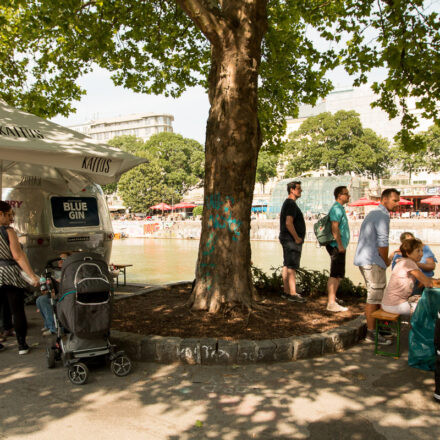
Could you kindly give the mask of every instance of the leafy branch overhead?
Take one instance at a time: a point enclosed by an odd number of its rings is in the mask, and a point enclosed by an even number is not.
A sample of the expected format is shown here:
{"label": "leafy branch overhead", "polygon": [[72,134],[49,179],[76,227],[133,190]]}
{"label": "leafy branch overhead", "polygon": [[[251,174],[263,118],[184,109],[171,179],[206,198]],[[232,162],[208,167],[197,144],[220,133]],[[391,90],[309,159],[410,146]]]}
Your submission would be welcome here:
{"label": "leafy branch overhead", "polygon": [[[210,46],[226,34],[228,9],[242,4],[236,0],[105,0],[26,0],[2,0],[0,7],[0,96],[11,104],[44,117],[65,116],[74,111],[73,101],[80,99],[85,92],[77,83],[79,77],[91,71],[97,65],[112,72],[113,83],[140,93],[151,93],[177,97],[188,87],[200,85],[207,88],[210,68]],[[404,147],[412,151],[421,147],[420,139],[411,134],[417,123],[410,109],[414,104],[424,117],[438,121],[440,42],[438,13],[423,0],[331,0],[252,0],[253,3],[267,4],[267,29],[262,43],[259,70],[259,118],[264,141],[271,148],[278,146],[285,129],[285,116],[296,116],[301,103],[314,104],[318,98],[326,95],[333,87],[324,74],[340,65],[353,76],[355,85],[365,83],[371,70],[386,69],[388,75],[385,81],[373,84],[373,89],[379,94],[376,104],[393,116],[402,118],[403,128],[399,136]],[[198,8],[201,12],[190,20],[188,13]]]}

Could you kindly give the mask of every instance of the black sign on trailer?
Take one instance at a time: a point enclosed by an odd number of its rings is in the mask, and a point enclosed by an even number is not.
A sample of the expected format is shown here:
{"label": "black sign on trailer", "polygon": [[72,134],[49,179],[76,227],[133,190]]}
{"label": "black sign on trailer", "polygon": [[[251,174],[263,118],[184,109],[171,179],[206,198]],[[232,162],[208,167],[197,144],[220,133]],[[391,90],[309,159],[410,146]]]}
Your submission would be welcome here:
{"label": "black sign on trailer", "polygon": [[93,197],[54,197],[51,198],[52,215],[54,226],[58,228],[87,226],[99,226],[99,220],[97,199]]}

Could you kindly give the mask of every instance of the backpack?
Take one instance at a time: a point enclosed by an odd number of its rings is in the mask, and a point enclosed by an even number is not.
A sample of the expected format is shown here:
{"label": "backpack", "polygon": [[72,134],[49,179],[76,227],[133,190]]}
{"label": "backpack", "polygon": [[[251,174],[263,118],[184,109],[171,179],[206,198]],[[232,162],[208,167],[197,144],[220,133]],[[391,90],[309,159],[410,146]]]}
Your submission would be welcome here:
{"label": "backpack", "polygon": [[334,235],[333,237],[331,226],[331,222],[328,214],[318,219],[318,220],[313,227],[316,238],[318,242],[321,246],[325,246],[334,240]]}

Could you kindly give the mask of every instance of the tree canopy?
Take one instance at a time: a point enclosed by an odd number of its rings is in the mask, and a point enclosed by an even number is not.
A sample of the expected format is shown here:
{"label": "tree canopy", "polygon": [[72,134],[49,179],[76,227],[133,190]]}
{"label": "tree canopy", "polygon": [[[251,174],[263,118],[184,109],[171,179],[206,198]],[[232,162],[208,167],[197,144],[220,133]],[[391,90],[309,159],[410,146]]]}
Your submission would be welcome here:
{"label": "tree canopy", "polygon": [[158,160],[150,157],[144,153],[140,153],[140,156],[148,157],[149,162],[141,165],[129,171],[122,176],[118,184],[118,191],[124,203],[131,212],[147,212],[150,207],[159,203],[164,202],[169,204],[178,200],[180,195],[173,188],[166,185],[163,170]]}
{"label": "tree canopy", "polygon": [[203,184],[204,157],[202,145],[196,141],[173,133],[158,133],[145,142],[141,139],[131,135],[127,135],[116,137],[110,140],[109,144],[122,150],[148,159],[148,163],[139,166],[123,175],[117,186],[113,184],[103,187],[106,193],[113,192],[117,189],[123,200],[125,205],[137,212],[146,212],[150,206],[162,202],[170,204],[178,202],[184,193]]}
{"label": "tree canopy", "polygon": [[165,184],[176,191],[180,196],[192,189],[203,186],[204,168],[204,150],[202,145],[195,140],[184,137],[178,134],[164,132],[154,135],[144,144],[143,149],[151,156],[157,159],[164,172]]}
{"label": "tree canopy", "polygon": [[391,150],[390,154],[392,162],[397,168],[405,172],[409,173],[410,179],[413,173],[422,168],[430,172],[436,172],[440,171],[440,128],[437,126],[431,126],[428,130],[417,134],[417,137],[422,138],[418,143],[427,147],[414,152],[407,152],[403,150],[402,146],[398,144]]}
{"label": "tree canopy", "polygon": [[286,145],[285,154],[289,160],[285,176],[295,176],[315,170],[325,166],[337,175],[352,173],[374,177],[383,177],[389,167],[389,142],[375,134],[371,129],[363,128],[358,114],[353,111],[339,111],[334,114],[327,112],[306,119],[301,125],[299,129],[289,135],[289,141]]}
{"label": "tree canopy", "polygon": [[258,158],[256,174],[256,181],[264,186],[269,180],[269,179],[277,176],[277,168],[279,157],[279,155],[273,154],[263,150],[264,151],[260,151]]}
{"label": "tree canopy", "polygon": [[[198,85],[207,87],[210,62],[210,46],[221,33],[207,31],[205,23],[214,17],[222,27],[232,17],[230,8],[241,6],[242,2],[207,0],[73,0],[69,1],[47,0],[3,0],[0,9],[0,96],[10,104],[44,117],[51,117],[60,114],[66,116],[74,110],[72,101],[80,99],[85,91],[76,83],[79,77],[93,69],[94,63],[112,72],[114,83],[138,92],[178,96],[188,87]],[[284,133],[286,116],[295,116],[300,103],[314,103],[318,97],[326,95],[333,87],[325,75],[328,70],[342,65],[354,78],[354,84],[366,83],[370,69],[385,68],[389,72],[386,81],[373,84],[373,89],[379,94],[377,104],[394,117],[401,114],[403,127],[400,137],[406,148],[416,148],[419,144],[409,136],[417,121],[409,111],[408,99],[415,99],[424,116],[438,120],[440,49],[440,24],[437,11],[423,0],[404,1],[390,0],[338,0],[330,2],[323,0],[252,0],[266,7],[267,28],[262,41],[259,71],[259,117],[266,146],[276,143]],[[197,19],[191,15],[192,9],[200,11]]]}

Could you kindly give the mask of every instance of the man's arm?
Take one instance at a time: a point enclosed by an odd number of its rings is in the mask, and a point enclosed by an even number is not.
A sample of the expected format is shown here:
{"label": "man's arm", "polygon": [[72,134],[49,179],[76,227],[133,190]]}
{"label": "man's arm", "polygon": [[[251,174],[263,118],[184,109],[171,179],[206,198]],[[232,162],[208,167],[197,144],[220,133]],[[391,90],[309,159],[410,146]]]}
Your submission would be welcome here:
{"label": "man's arm", "polygon": [[386,216],[381,216],[379,220],[376,225],[377,241],[379,254],[385,263],[388,268],[391,262],[389,258],[389,229],[390,219],[384,217]]}
{"label": "man's arm", "polygon": [[420,262],[416,263],[419,268],[424,271],[429,272],[435,270],[436,265],[434,259],[432,258],[427,258],[424,264]]}
{"label": "man's arm", "polygon": [[291,216],[286,216],[286,227],[287,229],[294,239],[294,241],[298,244],[300,244],[304,241],[298,235],[294,227],[293,222],[293,217]]}
{"label": "man's arm", "polygon": [[385,264],[387,267],[389,266],[391,262],[388,256],[389,248],[388,246],[384,247],[380,247],[378,248],[379,254],[385,263]]}
{"label": "man's arm", "polygon": [[341,253],[345,252],[345,249],[342,244],[340,230],[338,221],[331,221],[331,228],[333,236],[337,242],[338,250]]}

